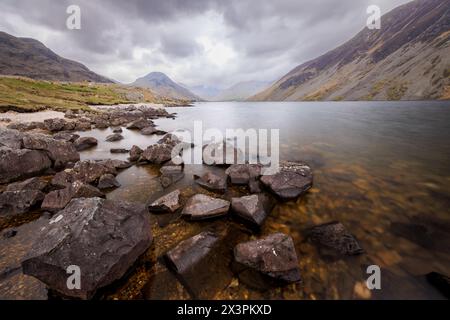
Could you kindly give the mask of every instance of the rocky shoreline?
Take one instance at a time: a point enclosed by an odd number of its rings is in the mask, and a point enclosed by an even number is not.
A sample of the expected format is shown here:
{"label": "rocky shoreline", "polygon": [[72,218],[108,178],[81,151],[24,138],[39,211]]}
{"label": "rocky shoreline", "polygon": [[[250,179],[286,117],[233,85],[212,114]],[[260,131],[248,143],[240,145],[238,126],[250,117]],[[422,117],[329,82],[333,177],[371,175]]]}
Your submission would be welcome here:
{"label": "rocky shoreline", "polygon": [[[215,169],[193,179],[198,191],[187,193],[182,189],[173,189],[185,173],[184,165],[171,162],[172,149],[181,142],[175,135],[156,129],[153,119],[176,117],[164,109],[138,106],[131,106],[120,110],[110,109],[94,112],[66,112],[64,119],[48,119],[41,122],[12,122],[0,130],[0,203],[0,218],[9,221],[38,212],[38,218],[24,224],[18,223],[1,231],[0,245],[8,249],[0,254],[6,257],[0,265],[0,293],[19,279],[25,288],[38,287],[41,294],[47,287],[52,297],[64,298],[91,299],[127,277],[138,261],[161,242],[152,230],[151,216],[167,218],[169,222],[180,218],[188,224],[198,224],[198,231],[173,244],[153,262],[155,268],[165,268],[177,279],[190,298],[209,297],[205,292],[220,290],[201,278],[215,275],[198,275],[209,264],[250,287],[260,289],[275,288],[302,281],[300,265],[303,259],[289,234],[277,231],[261,237],[259,231],[277,203],[293,201],[305,195],[313,185],[313,171],[305,162],[281,161],[279,173],[269,176],[261,176],[261,166],[252,164],[234,164],[227,167],[212,165]],[[119,172],[133,166],[159,166],[159,181],[164,188],[173,187],[161,197],[149,199],[146,205],[106,198],[107,191],[121,187],[116,178]],[[129,153],[129,161],[111,159],[93,160],[80,160],[80,152],[97,146],[98,141],[92,137],[80,137],[76,132],[112,128],[113,132],[106,140],[115,141],[122,139],[122,127],[146,135],[165,135],[145,150],[133,145],[130,150],[111,148],[111,153]],[[339,221],[316,225],[310,229],[308,239],[326,255],[339,258],[365,253],[356,239]],[[82,289],[67,289],[67,266],[80,266]],[[142,297],[148,299],[158,298],[158,294],[148,282],[142,289]],[[201,227],[204,222],[226,220],[225,228]],[[22,248],[18,254],[12,255],[13,248]],[[218,279],[216,286],[229,284]],[[229,263],[217,265],[222,258]],[[193,146],[189,143],[185,143],[185,149]]]}

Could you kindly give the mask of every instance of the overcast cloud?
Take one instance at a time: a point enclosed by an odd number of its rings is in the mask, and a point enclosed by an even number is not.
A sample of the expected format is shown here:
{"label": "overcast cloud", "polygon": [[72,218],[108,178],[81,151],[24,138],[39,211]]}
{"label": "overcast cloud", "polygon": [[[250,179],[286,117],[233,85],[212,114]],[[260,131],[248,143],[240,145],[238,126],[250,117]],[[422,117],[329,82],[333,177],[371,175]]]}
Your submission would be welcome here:
{"label": "overcast cloud", "polygon": [[[323,53],[343,43],[365,27],[367,17],[366,8],[372,4],[379,5],[383,14],[409,0],[317,0],[313,1],[295,0],[133,0],[124,1],[116,0],[0,0],[0,29],[15,36],[35,38],[60,55],[83,63],[93,71],[124,83],[128,83],[152,71],[164,72],[176,81],[189,85],[209,85],[225,87],[241,81],[256,80],[276,80],[296,66]],[[82,13],[81,30],[67,30],[66,25],[66,8],[72,4],[79,5]]]}

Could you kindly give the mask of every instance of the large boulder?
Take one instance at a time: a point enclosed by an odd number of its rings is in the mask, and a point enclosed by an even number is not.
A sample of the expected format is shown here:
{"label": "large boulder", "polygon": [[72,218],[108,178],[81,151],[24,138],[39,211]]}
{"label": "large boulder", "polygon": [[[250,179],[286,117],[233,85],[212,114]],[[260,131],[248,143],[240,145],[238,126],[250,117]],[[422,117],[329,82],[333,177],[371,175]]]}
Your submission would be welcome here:
{"label": "large boulder", "polygon": [[52,166],[52,162],[46,153],[38,150],[18,149],[13,149],[6,147],[0,147],[0,184],[11,182],[41,174]]}
{"label": "large boulder", "polygon": [[216,198],[201,194],[196,194],[189,199],[185,205],[182,212],[183,215],[190,217],[191,220],[201,220],[225,215],[229,212],[230,202],[222,199]]}
{"label": "large boulder", "polygon": [[91,185],[84,183],[80,181],[76,181],[64,189],[52,191],[46,195],[42,204],[41,209],[52,212],[56,212],[66,207],[66,206],[72,199],[77,198],[83,198],[104,197],[104,194],[98,189]]}
{"label": "large boulder", "polygon": [[180,198],[180,192],[177,188],[177,190],[171,192],[161,197],[154,201],[149,205],[149,209],[151,212],[158,213],[172,213],[174,212],[181,207]]}
{"label": "large boulder", "polygon": [[44,198],[44,194],[43,191],[48,187],[48,182],[41,178],[35,177],[19,182],[13,183],[7,186],[6,190],[0,196],[0,215],[15,215],[24,213],[40,205]]}
{"label": "large boulder", "polygon": [[170,160],[171,160],[172,156],[172,151],[173,147],[171,145],[167,144],[156,144],[149,146],[142,154],[139,160],[150,162],[148,163],[157,164],[161,164]]}
{"label": "large boulder", "polygon": [[306,164],[294,162],[289,162],[285,161],[280,163],[279,172],[273,175],[265,175],[260,178],[260,181],[274,193],[278,197],[283,200],[288,200],[295,199],[310,189],[313,183],[313,177],[311,168]]}
{"label": "large boulder", "polygon": [[98,182],[101,176],[108,174],[117,175],[117,169],[126,167],[129,162],[118,160],[105,160],[99,161],[87,160],[83,160],[76,163],[72,169],[67,169],[67,170],[56,173],[51,182],[52,185],[59,188],[65,188],[71,185],[73,182],[80,181],[84,183],[96,185]]}
{"label": "large boulder", "polygon": [[22,214],[37,206],[41,203],[44,198],[44,193],[38,190],[23,190],[21,191],[6,191],[0,194],[0,216],[8,216]]}
{"label": "large boulder", "polygon": [[251,181],[256,180],[261,176],[261,170],[262,166],[258,164],[234,164],[225,170],[225,175],[229,176],[231,184],[242,185],[248,185]]}
{"label": "large boulder", "polygon": [[66,141],[69,142],[73,143],[74,142],[80,137],[78,134],[70,132],[62,131],[53,135],[53,139]]}
{"label": "large boulder", "polygon": [[[104,287],[121,278],[137,259],[141,255],[148,249],[152,241],[151,230],[148,211],[143,205],[97,198],[81,198],[72,200],[66,208],[58,213],[45,227],[40,230],[41,234],[30,251],[22,266],[24,274],[34,276],[46,284],[51,289],[65,296],[86,299],[92,298],[98,289]],[[81,272],[81,289],[69,289],[67,285],[68,276],[67,272],[68,266],[77,266]]]}
{"label": "large boulder", "polygon": [[364,251],[359,244],[355,237],[346,229],[342,223],[338,222],[332,222],[312,227],[309,232],[309,238],[320,246],[322,254],[329,256],[357,255],[363,253]]}
{"label": "large boulder", "polygon": [[269,285],[297,282],[301,280],[298,260],[293,241],[291,237],[282,233],[275,233],[261,239],[238,244],[234,250],[235,267],[240,279],[250,285],[254,284],[255,277],[259,277],[258,281],[262,281]]}
{"label": "large boulder", "polygon": [[65,141],[52,139],[47,136],[40,134],[35,134],[33,135],[28,135],[24,136],[23,140],[23,144],[26,149],[36,150],[40,150],[45,151],[53,162],[55,168],[61,168],[65,166],[69,163],[73,163],[79,161],[80,159],[79,153],[77,151],[74,147],[72,143]]}
{"label": "large boulder", "polygon": [[142,119],[138,119],[130,123],[127,127],[127,129],[132,129],[141,130],[144,128],[151,126],[153,126],[153,122],[150,120],[146,120],[148,119],[140,118]]}
{"label": "large boulder", "polygon": [[169,133],[165,135],[160,139],[159,139],[157,143],[160,144],[165,144],[169,145],[173,147],[182,142],[179,137],[174,134]]}
{"label": "large boulder", "polygon": [[6,189],[6,191],[15,191],[34,190],[43,191],[48,186],[48,182],[39,177],[35,177],[20,182],[16,182],[8,185]]}
{"label": "large boulder", "polygon": [[23,137],[26,135],[16,130],[10,130],[0,129],[0,147],[7,147],[13,149],[22,149],[23,147]]}
{"label": "large boulder", "polygon": [[221,176],[218,175],[211,172],[209,172],[200,177],[196,175],[194,175],[194,179],[197,184],[209,191],[221,193],[225,193],[227,189],[227,177]]}
{"label": "large boulder", "polygon": [[273,207],[273,203],[272,199],[268,196],[264,194],[252,194],[254,195],[245,196],[231,199],[231,208],[234,214],[248,222],[252,225],[260,228]]}
{"label": "large boulder", "polygon": [[93,147],[97,146],[98,142],[96,138],[92,137],[81,137],[76,140],[75,139],[74,145],[77,151],[81,151],[86,150]]}
{"label": "large boulder", "polygon": [[52,119],[48,119],[44,120],[44,122],[45,128],[49,131],[54,132],[63,131],[66,125],[66,120],[65,120],[61,118],[54,118]]}
{"label": "large boulder", "polygon": [[74,173],[75,173],[76,179],[86,183],[96,183],[101,176],[108,174],[117,175],[115,164],[111,161],[109,162],[103,161],[83,160],[85,161],[80,161],[76,163],[73,169]]}

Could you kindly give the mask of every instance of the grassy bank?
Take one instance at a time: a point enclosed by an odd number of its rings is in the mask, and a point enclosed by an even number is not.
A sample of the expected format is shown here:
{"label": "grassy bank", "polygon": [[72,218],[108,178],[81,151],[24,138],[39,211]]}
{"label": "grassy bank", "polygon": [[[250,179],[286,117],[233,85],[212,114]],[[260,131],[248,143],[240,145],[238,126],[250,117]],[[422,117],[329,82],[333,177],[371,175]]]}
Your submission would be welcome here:
{"label": "grassy bank", "polygon": [[156,98],[150,90],[139,88],[133,88],[115,84],[73,83],[67,83],[35,80],[19,77],[0,76],[0,112],[5,112],[11,110],[22,112],[30,112],[48,109],[58,110],[75,109],[88,109],[90,105],[111,105],[125,103],[145,102],[152,103],[174,104],[181,103],[170,99]]}

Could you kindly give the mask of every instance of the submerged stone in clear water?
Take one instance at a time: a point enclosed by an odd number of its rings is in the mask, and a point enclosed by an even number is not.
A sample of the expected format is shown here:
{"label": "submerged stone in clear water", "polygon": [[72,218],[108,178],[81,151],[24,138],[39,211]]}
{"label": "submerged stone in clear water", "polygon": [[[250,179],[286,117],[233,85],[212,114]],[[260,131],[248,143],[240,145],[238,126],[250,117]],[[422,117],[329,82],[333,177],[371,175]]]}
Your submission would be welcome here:
{"label": "submerged stone in clear water", "polygon": [[275,233],[261,239],[238,244],[234,250],[234,258],[236,263],[234,267],[238,274],[240,279],[252,286],[258,286],[262,284],[273,285],[300,281],[301,279],[298,259],[296,253],[293,241],[291,237],[282,233]]}

